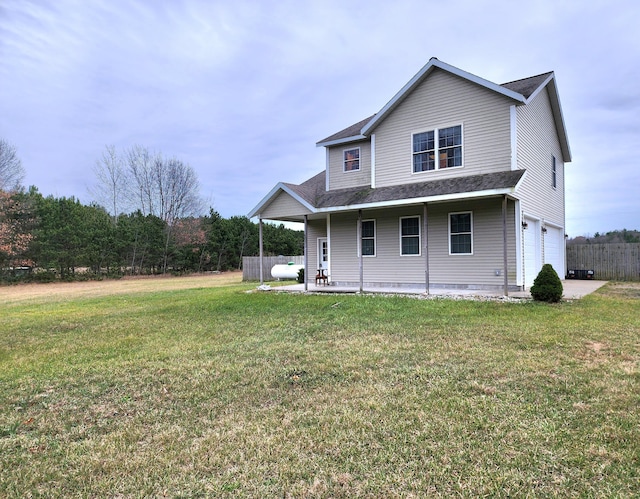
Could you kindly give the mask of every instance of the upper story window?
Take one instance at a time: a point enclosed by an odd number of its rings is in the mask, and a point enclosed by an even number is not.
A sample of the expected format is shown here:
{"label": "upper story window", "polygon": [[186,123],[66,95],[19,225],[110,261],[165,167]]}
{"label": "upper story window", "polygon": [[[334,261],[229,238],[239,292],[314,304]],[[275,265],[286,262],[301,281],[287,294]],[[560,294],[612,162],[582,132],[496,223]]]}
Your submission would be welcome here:
{"label": "upper story window", "polygon": [[349,149],[343,151],[343,172],[358,171],[360,168],[360,149],[358,146],[357,148]]}
{"label": "upper story window", "polygon": [[375,251],[376,247],[375,242],[375,220],[363,220],[362,223],[361,248],[362,254],[364,256],[375,256]]}
{"label": "upper story window", "polygon": [[440,169],[462,166],[462,125],[456,126],[418,133],[413,134],[413,172],[416,173]]}
{"label": "upper story window", "polygon": [[462,213],[449,213],[449,224],[450,254],[472,254],[472,212],[466,212]]}
{"label": "upper story window", "polygon": [[555,156],[552,156],[552,187],[555,188],[557,187],[557,177],[556,160]]}
{"label": "upper story window", "polygon": [[420,255],[420,216],[414,216],[412,217],[404,217],[400,218],[400,237],[401,255]]}

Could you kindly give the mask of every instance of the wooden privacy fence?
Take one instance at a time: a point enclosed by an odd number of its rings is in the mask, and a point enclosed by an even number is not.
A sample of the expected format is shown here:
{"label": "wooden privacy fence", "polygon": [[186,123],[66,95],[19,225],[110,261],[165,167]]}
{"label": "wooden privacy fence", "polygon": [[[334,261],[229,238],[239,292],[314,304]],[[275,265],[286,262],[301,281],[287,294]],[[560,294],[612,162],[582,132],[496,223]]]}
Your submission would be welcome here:
{"label": "wooden privacy fence", "polygon": [[[297,265],[304,265],[304,256],[271,256],[269,257],[263,257],[263,281],[271,281],[275,280],[271,275],[271,270],[274,265],[279,264],[288,264],[290,261]],[[260,257],[243,257],[243,281],[260,281]]]}
{"label": "wooden privacy fence", "polygon": [[594,269],[595,279],[602,280],[633,281],[640,281],[640,243],[607,243],[605,244],[584,244],[568,245],[566,249],[567,261],[567,269]]}

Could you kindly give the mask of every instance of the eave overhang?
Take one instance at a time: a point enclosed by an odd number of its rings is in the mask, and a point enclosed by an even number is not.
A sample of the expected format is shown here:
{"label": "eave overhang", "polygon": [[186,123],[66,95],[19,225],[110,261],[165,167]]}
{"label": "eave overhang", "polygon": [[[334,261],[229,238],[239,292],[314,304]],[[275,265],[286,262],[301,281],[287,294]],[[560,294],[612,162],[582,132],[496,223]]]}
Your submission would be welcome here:
{"label": "eave overhang", "polygon": [[282,192],[287,194],[306,208],[312,213],[316,210],[309,202],[297,193],[285,183],[280,182],[249,212],[248,217],[251,218],[259,216],[263,209],[267,206]]}
{"label": "eave overhang", "polygon": [[[321,193],[313,202],[306,200],[285,184],[280,183],[250,212],[249,217],[260,216],[261,208],[266,206],[281,192],[286,192],[308,209],[310,216],[344,212],[405,206],[427,203],[437,203],[503,196],[516,197],[516,192],[526,176],[526,170],[513,171],[456,178],[398,186],[392,186],[373,189],[368,187],[345,189]],[[302,220],[304,215],[291,214],[281,220]],[[464,189],[465,181],[470,185],[480,186],[472,190]],[[408,189],[412,192],[404,192],[402,196],[396,196],[398,189]]]}
{"label": "eave overhang", "polygon": [[519,103],[525,103],[525,97],[521,94],[467,72],[438,60],[437,58],[431,58],[427,64],[364,126],[361,131],[362,136],[368,136],[378,125],[382,121],[431,73],[436,69],[440,69],[465,79],[502,95]]}

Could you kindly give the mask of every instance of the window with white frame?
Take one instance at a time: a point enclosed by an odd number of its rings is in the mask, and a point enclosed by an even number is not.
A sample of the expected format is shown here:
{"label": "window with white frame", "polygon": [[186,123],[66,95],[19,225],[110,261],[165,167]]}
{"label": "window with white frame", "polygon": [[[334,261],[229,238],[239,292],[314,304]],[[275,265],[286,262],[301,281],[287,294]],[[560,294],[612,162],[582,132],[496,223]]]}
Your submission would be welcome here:
{"label": "window with white frame", "polygon": [[552,155],[552,187],[555,188],[557,187],[557,176],[556,161],[556,157]]}
{"label": "window with white frame", "polygon": [[360,168],[360,148],[358,147],[356,148],[348,149],[343,151],[343,172],[358,171]]}
{"label": "window with white frame", "polygon": [[361,246],[362,256],[375,256],[376,252],[376,243],[375,245],[376,231],[375,220],[363,220],[362,223]]}
{"label": "window with white frame", "polygon": [[462,166],[462,125],[450,127],[417,133],[414,133],[412,137],[413,159],[413,172],[415,173]]}
{"label": "window with white frame", "polygon": [[420,232],[420,216],[413,216],[411,217],[400,217],[400,239],[401,255],[420,255],[420,247],[421,243]]}
{"label": "window with white frame", "polygon": [[473,250],[472,224],[472,212],[464,212],[460,213],[449,213],[449,228],[450,254],[472,254]]}

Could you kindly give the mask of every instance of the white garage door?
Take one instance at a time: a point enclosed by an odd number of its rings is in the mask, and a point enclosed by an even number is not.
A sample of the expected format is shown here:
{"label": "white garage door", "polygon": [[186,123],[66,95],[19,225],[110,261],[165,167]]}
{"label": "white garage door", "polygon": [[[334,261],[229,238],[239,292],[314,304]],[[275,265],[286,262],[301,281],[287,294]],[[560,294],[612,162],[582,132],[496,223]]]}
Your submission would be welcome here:
{"label": "white garage door", "polygon": [[547,226],[547,231],[544,236],[544,257],[545,263],[551,264],[558,275],[561,279],[565,279],[565,267],[564,240],[563,230]]}
{"label": "white garage door", "polygon": [[524,236],[524,281],[526,287],[530,287],[541,268],[541,255],[540,232],[540,226],[538,221],[532,219],[524,218],[528,228],[523,230]]}

